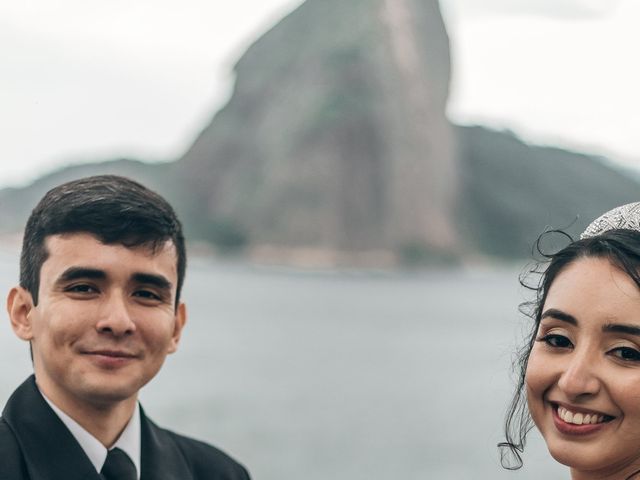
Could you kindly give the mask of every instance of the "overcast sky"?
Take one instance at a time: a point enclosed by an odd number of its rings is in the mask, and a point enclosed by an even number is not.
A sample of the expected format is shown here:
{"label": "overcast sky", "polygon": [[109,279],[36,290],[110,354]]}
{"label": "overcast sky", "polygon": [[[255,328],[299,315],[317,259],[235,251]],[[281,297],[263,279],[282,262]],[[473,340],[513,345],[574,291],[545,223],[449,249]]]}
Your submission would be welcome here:
{"label": "overcast sky", "polygon": [[[236,0],[232,2],[212,2],[208,0],[33,0],[0,2],[0,186],[24,183],[57,166],[89,159],[97,160],[123,156],[152,160],[172,159],[180,155],[228,96],[232,85],[231,67],[240,54],[259,35],[303,1],[299,0]],[[581,148],[633,164],[640,158],[638,93],[640,70],[635,59],[635,47],[640,44],[640,2],[633,0],[441,0],[452,43],[454,72],[449,114],[454,122],[481,123],[516,131],[532,141]]]}

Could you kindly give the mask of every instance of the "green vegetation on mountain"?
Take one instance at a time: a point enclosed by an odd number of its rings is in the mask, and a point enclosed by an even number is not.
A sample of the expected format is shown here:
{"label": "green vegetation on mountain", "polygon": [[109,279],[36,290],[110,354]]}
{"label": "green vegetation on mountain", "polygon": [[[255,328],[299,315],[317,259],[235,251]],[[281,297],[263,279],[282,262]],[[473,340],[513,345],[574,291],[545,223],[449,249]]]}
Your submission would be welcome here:
{"label": "green vegetation on mountain", "polygon": [[609,165],[604,158],[567,151],[553,147],[528,145],[510,132],[499,132],[477,127],[457,127],[463,189],[459,204],[458,227],[461,235],[466,238],[469,249],[500,257],[521,257],[529,255],[534,241],[547,228],[560,228],[577,237],[590,221],[611,208],[627,203],[640,200],[640,182]]}

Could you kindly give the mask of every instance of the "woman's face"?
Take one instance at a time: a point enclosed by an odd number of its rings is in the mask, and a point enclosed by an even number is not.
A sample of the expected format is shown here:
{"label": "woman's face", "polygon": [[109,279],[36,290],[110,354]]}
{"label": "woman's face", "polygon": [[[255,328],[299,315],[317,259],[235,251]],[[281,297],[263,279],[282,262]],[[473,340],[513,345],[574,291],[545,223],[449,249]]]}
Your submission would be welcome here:
{"label": "woman's face", "polygon": [[526,378],[528,404],[533,420],[544,437],[551,455],[558,461],[571,467],[575,478],[620,479],[640,469],[640,291],[632,279],[605,259],[583,258],[574,261],[558,274],[550,288],[542,312],[542,318],[528,363]]}

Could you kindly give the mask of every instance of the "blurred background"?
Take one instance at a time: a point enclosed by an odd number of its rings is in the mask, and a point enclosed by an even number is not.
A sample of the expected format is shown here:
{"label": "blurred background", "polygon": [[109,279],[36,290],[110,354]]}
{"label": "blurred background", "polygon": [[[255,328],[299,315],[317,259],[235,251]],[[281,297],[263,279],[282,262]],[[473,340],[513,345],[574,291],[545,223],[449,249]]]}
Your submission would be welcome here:
{"label": "blurred background", "polygon": [[[502,440],[501,422],[512,391],[511,361],[529,323],[516,309],[529,295],[517,282],[531,258],[532,243],[546,227],[561,227],[577,235],[592,218],[614,206],[638,200],[640,141],[634,129],[640,119],[635,100],[640,71],[632,60],[639,34],[640,5],[632,0],[348,0],[237,0],[223,5],[202,0],[31,2],[0,3],[0,285],[5,291],[16,282],[21,229],[31,209],[46,190],[66,180],[99,173],[116,173],[138,179],[168,197],[183,220],[191,249],[185,294],[191,318],[180,350],[141,395],[147,411],[158,422],[220,446],[246,464],[256,479],[509,478],[566,478],[566,472],[550,460],[538,436],[532,431],[522,471],[502,471],[495,445]],[[27,347],[14,337],[5,316],[0,325],[0,402],[30,373]]]}

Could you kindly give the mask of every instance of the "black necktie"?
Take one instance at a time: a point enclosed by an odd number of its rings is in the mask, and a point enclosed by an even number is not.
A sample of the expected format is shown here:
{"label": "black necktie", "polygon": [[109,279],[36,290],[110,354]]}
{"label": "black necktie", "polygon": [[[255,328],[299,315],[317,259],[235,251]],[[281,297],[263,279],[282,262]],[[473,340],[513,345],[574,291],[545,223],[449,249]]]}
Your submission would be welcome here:
{"label": "black necktie", "polygon": [[122,450],[118,448],[113,448],[115,449],[109,450],[104,464],[100,473],[107,480],[137,480],[137,472],[135,466],[127,454]]}

